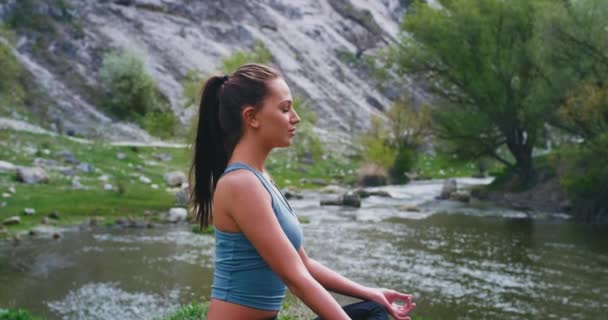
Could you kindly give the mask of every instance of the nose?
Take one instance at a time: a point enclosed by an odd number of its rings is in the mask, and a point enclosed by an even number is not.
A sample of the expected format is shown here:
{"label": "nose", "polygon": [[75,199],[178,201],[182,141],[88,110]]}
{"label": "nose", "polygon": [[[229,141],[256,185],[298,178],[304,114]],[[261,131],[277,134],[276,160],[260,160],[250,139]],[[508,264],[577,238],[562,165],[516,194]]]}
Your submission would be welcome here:
{"label": "nose", "polygon": [[294,124],[300,123],[301,119],[295,109],[292,109],[294,117],[291,118],[291,122]]}

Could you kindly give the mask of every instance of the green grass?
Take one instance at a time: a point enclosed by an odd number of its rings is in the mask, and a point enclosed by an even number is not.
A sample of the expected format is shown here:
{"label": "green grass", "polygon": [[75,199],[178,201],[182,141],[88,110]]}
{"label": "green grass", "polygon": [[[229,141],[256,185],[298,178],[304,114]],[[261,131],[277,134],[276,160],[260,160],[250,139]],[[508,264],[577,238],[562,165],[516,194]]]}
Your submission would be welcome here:
{"label": "green grass", "polygon": [[[29,185],[15,181],[15,173],[0,173],[0,193],[7,193],[11,185],[17,191],[8,198],[1,198],[0,202],[6,202],[6,207],[0,209],[0,220],[18,214],[21,218],[21,224],[8,227],[10,232],[29,228],[38,224],[42,217],[55,210],[59,211],[60,219],[57,224],[72,224],[94,216],[104,216],[107,222],[119,217],[131,216],[136,217],[142,215],[145,210],[165,210],[175,205],[175,196],[167,191],[163,176],[166,172],[178,170],[188,173],[188,150],[173,148],[141,147],[140,148],[116,146],[101,143],[89,144],[78,143],[66,138],[4,130],[0,130],[0,141],[5,142],[0,147],[0,159],[17,165],[32,166],[33,158],[38,157],[60,161],[56,155],[59,151],[68,150],[80,161],[90,163],[96,170],[92,173],[83,173],[75,170],[81,184],[88,189],[78,190],[71,187],[73,179],[53,170],[47,170],[51,181],[47,184]],[[172,155],[172,160],[165,162],[155,159],[153,154],[168,153]],[[23,208],[34,208],[37,212],[32,216],[23,216]],[[153,181],[149,186],[139,181],[139,175],[144,175]],[[103,190],[103,183],[109,183],[120,190],[107,191]],[[120,161],[115,154],[123,152],[127,157]],[[100,181],[99,177],[104,174],[110,177],[107,182]],[[158,184],[158,189],[151,188],[151,184]],[[141,172],[135,169],[138,165],[142,167]],[[69,165],[60,162],[61,167]]]}
{"label": "green grass", "polygon": [[[423,154],[419,156],[413,170],[419,173],[419,179],[437,179],[453,177],[470,177],[479,172],[478,165],[476,162],[468,161],[470,162],[457,162],[444,155],[431,156]],[[497,162],[489,161],[487,171],[492,173],[502,167]]]}
{"label": "green grass", "polygon": [[29,311],[21,309],[0,309],[0,320],[41,320],[41,318],[35,316],[30,313]]}

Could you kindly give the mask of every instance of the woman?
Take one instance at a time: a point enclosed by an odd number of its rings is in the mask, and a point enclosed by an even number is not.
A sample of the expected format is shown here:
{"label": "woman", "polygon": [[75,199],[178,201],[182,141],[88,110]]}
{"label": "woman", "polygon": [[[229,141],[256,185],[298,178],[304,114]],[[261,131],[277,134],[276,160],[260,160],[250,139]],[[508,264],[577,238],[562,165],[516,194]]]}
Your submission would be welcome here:
{"label": "woman", "polygon": [[[203,90],[191,175],[193,179],[192,197],[195,211],[202,228],[212,224],[215,228],[216,248],[215,269],[208,315],[208,320],[235,319],[275,319],[287,288],[323,319],[388,319],[387,313],[398,319],[409,319],[407,315],[415,305],[410,296],[388,289],[368,288],[349,280],[307,256],[302,244],[302,230],[288,203],[264,170],[264,164],[272,148],[290,146],[296,131],[296,126],[300,119],[293,108],[290,90],[278,72],[270,67],[254,64],[242,65],[232,76],[214,76],[207,81]],[[342,308],[326,290],[363,299],[365,301]],[[396,299],[406,302],[402,307],[391,303]]]}

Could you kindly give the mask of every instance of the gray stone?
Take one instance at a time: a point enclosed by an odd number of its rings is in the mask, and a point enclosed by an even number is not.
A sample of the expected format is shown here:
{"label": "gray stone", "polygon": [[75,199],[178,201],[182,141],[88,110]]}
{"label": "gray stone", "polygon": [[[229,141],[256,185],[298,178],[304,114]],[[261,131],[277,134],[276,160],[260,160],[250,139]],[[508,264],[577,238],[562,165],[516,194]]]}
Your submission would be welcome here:
{"label": "gray stone", "polygon": [[438,198],[439,199],[449,199],[451,194],[457,191],[457,181],[453,179],[447,179],[449,180],[445,180],[442,189],[441,193]]}
{"label": "gray stone", "polygon": [[126,158],[127,157],[125,153],[119,152],[116,155],[117,159],[122,160]]}
{"label": "gray stone", "polygon": [[322,200],[319,204],[323,206],[328,205],[347,206],[359,208],[361,205],[361,199],[358,194],[352,193],[347,193],[336,199],[328,200]]}
{"label": "gray stone", "polygon": [[58,220],[60,219],[59,212],[56,210],[55,210],[50,213],[49,213],[48,217],[52,219]]}
{"label": "gray stone", "polygon": [[175,223],[181,221],[185,221],[187,217],[188,213],[186,209],[184,208],[171,208],[165,217],[165,221]]}
{"label": "gray stone", "polygon": [[60,163],[55,160],[51,159],[39,158],[35,158],[32,163],[33,163],[34,166],[39,167],[56,167],[60,165]]}
{"label": "gray stone", "polygon": [[17,170],[17,179],[18,181],[30,184],[43,183],[49,183],[49,177],[47,173],[42,168],[38,167],[19,167]]}
{"label": "gray stone", "polygon": [[72,181],[72,188],[75,189],[84,189],[83,185],[82,185],[77,177],[75,177]]}
{"label": "gray stone", "polygon": [[3,198],[7,198],[11,197],[11,194],[9,193],[3,193],[2,196]]}
{"label": "gray stone", "polygon": [[186,176],[183,172],[179,171],[175,171],[167,173],[166,173],[163,177],[168,186],[175,187],[177,187],[182,185],[183,184],[188,182],[188,180]]}
{"label": "gray stone", "polygon": [[23,212],[26,215],[34,215],[36,212],[34,208],[25,208]]}
{"label": "gray stone", "polygon": [[14,194],[16,193],[16,191],[15,187],[11,186],[12,187],[9,187],[8,191]]}
{"label": "gray stone", "polygon": [[466,192],[458,191],[450,194],[449,197],[450,200],[458,201],[468,203],[470,200],[470,195]]}
{"label": "gray stone", "polygon": [[65,149],[57,153],[57,156],[65,163],[73,164],[74,165],[79,164],[79,162],[75,157],[69,150]]}
{"label": "gray stone", "polygon": [[63,230],[57,227],[51,226],[42,225],[32,228],[29,232],[29,236],[34,236],[38,238],[56,239],[61,238],[61,233]]}
{"label": "gray stone", "polygon": [[302,184],[310,184],[324,186],[328,185],[328,183],[325,179],[317,178],[310,178],[312,179],[307,178],[303,178],[298,181]]}
{"label": "gray stone", "polygon": [[302,199],[303,197],[302,195],[290,189],[286,188],[281,191],[287,200],[288,199]]}
{"label": "gray stone", "polygon": [[5,225],[10,225],[19,224],[20,222],[20,217],[18,216],[12,216],[10,217],[5,219],[2,224]]}
{"label": "gray stone", "polygon": [[189,189],[187,185],[186,186],[181,188],[180,190],[176,192],[175,197],[176,195],[176,203],[181,206],[186,206],[189,202],[190,198]]}
{"label": "gray stone", "polygon": [[76,168],[78,171],[86,173],[93,173],[94,171],[94,167],[89,163],[84,162],[79,164],[78,165]]}
{"label": "gray stone", "polygon": [[162,153],[158,154],[155,154],[153,157],[158,160],[166,162],[172,160],[172,155],[169,153]]}
{"label": "gray stone", "polygon": [[388,198],[392,197],[388,192],[381,190],[372,191],[368,191],[364,189],[357,189],[353,191],[353,192],[357,194],[362,198],[366,198],[371,196],[384,197],[388,197]]}
{"label": "gray stone", "polygon": [[15,170],[16,168],[17,167],[13,164],[12,163],[0,160],[0,172],[11,172]]}
{"label": "gray stone", "polygon": [[142,175],[139,177],[139,181],[145,184],[150,184],[152,180],[147,177]]}
{"label": "gray stone", "polygon": [[103,185],[103,189],[107,191],[110,191],[114,189],[113,185],[111,184],[106,183],[106,184]]}

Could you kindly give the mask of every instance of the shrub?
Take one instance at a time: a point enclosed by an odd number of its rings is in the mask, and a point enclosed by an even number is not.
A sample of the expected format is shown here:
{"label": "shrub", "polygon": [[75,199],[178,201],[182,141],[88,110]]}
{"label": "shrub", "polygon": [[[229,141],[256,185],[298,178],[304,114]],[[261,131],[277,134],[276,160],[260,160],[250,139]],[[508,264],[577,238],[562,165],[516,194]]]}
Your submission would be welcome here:
{"label": "shrub", "polygon": [[0,320],[40,320],[42,319],[33,315],[29,312],[25,310],[21,309],[7,309],[9,310],[0,309]]}
{"label": "shrub", "polygon": [[165,111],[167,108],[166,104],[162,101],[160,93],[152,78],[145,71],[143,61],[138,57],[133,54],[125,52],[112,52],[105,55],[99,75],[104,91],[104,96],[103,103],[109,112],[120,119],[127,120],[135,120],[146,115],[149,112],[154,112]]}
{"label": "shrub", "polygon": [[226,74],[230,74],[237,70],[240,66],[246,63],[255,63],[266,64],[270,63],[272,59],[272,55],[269,49],[265,46],[263,42],[257,40],[251,50],[237,51],[233,54],[226,58],[222,62],[222,66],[221,70]]}
{"label": "shrub", "polygon": [[148,132],[153,135],[162,138],[169,138],[174,136],[176,132],[175,132],[178,125],[178,120],[176,116],[171,112],[151,112],[142,117],[140,121],[141,126]]}

